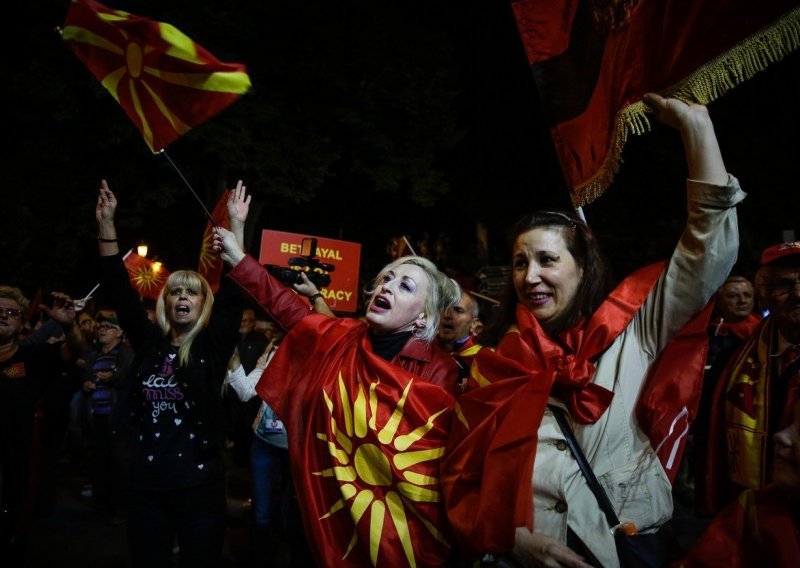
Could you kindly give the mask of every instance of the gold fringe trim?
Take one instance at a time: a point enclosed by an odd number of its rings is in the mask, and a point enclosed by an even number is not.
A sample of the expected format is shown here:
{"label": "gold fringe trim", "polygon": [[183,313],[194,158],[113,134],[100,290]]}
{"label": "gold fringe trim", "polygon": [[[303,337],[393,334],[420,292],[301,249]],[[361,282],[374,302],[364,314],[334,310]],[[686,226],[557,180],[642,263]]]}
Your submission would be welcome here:
{"label": "gold fringe trim", "polygon": [[[661,95],[677,98],[683,101],[706,105],[718,99],[732,89],[785,57],[800,46],[800,7],[793,9],[768,26],[760,30],[698,69],[686,78],[664,91]],[[587,181],[572,190],[572,202],[577,207],[587,205],[599,197],[611,184],[620,167],[623,149],[630,135],[640,135],[652,129],[647,115],[651,112],[641,100],[622,108],[616,113],[612,135],[612,145],[598,172]]]}

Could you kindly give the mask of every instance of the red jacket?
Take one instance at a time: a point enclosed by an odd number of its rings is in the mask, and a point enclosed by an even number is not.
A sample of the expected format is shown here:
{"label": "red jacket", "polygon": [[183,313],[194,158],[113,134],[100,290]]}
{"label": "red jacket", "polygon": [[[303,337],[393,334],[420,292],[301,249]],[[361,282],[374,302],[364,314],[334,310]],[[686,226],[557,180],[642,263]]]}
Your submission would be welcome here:
{"label": "red jacket", "polygon": [[[303,300],[292,290],[281,283],[271,275],[252,257],[248,255],[231,270],[230,275],[251,299],[264,309],[277,323],[287,331],[311,313],[309,304]],[[445,389],[450,394],[457,394],[458,366],[451,356],[435,343],[426,343],[412,338],[390,362]]]}

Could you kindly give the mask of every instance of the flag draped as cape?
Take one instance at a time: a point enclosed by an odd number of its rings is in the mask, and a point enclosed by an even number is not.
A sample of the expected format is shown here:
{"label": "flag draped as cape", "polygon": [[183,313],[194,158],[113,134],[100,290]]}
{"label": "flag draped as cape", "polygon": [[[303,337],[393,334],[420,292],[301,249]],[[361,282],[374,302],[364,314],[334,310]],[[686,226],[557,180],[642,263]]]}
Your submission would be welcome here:
{"label": "flag draped as cape", "polygon": [[386,566],[441,566],[447,561],[449,550],[446,519],[439,486],[439,465],[446,441],[454,405],[453,396],[442,388],[397,367],[372,353],[367,325],[356,320],[329,318],[314,314],[305,317],[291,329],[258,384],[257,391],[284,422],[288,434],[292,474],[308,540],[320,565],[337,567]]}

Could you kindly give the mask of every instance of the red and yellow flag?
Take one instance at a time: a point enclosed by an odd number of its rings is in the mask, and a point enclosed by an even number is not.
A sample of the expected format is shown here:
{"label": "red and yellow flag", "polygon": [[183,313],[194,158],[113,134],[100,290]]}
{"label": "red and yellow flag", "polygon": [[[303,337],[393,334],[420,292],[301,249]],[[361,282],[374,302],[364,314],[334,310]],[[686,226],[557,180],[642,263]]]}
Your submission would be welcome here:
{"label": "red and yellow flag", "polygon": [[124,263],[129,275],[130,281],[141,297],[156,300],[170,273],[167,269],[157,262],[153,262],[135,253],[130,253],[124,257]]}
{"label": "red and yellow flag", "polygon": [[541,101],[544,117],[549,126],[560,164],[574,204],[582,206],[594,200],[610,185],[619,167],[622,150],[629,135],[645,133],[650,127],[642,97],[648,90],[707,105],[798,48],[800,41],[800,11],[797,0],[772,0],[765,2],[730,0],[671,2],[652,0],[515,0],[511,5]]}
{"label": "red and yellow flag", "polygon": [[455,405],[454,397],[444,389],[373,354],[366,325],[350,318],[329,318],[312,313],[291,328],[257,386],[257,391],[284,421],[287,430],[293,479],[302,513],[307,538],[319,566],[339,568],[445,566],[450,553],[449,532],[439,484],[439,470]]}
{"label": "red and yellow flag", "polygon": [[[206,278],[210,285],[213,292],[216,293],[219,287],[222,272],[223,264],[222,260],[218,254],[213,251],[213,231],[214,225],[211,220],[207,224],[202,240],[198,268],[198,272]],[[228,191],[224,191],[221,196],[213,211],[212,216],[213,223],[223,228],[230,229],[230,220],[227,208]]]}
{"label": "red and yellow flag", "polygon": [[192,128],[224,109],[250,88],[250,80],[244,64],[222,62],[170,24],[155,21],[119,10],[112,9],[92,0],[73,0],[61,36],[81,60],[120,104],[139,130],[152,151],[158,152]]}

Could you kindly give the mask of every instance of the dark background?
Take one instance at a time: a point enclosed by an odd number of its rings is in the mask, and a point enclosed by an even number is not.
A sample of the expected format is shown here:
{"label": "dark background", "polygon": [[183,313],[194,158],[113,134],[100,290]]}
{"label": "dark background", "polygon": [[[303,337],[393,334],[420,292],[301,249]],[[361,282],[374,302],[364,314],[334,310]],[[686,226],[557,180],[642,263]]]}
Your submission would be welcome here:
{"label": "dark background", "polygon": [[[247,236],[250,248],[257,253],[261,228],[301,232],[363,243],[362,278],[368,278],[387,261],[386,244],[391,237],[405,234],[414,242],[442,243],[436,259],[456,276],[470,276],[483,265],[507,263],[506,228],[523,213],[542,208],[571,208],[547,130],[539,119],[537,97],[508,3],[487,1],[384,3],[364,0],[322,1],[107,1],[107,5],[173,24],[220,59],[246,63],[254,86],[250,94],[169,146],[167,150],[210,210],[223,190],[243,178],[254,200]],[[0,282],[20,286],[26,294],[61,289],[82,297],[97,283],[94,208],[100,178],[106,178],[119,198],[118,221],[123,250],[144,240],[169,269],[195,268],[206,218],[164,156],[153,156],[121,108],[60,39],[54,28],[64,23],[68,1],[49,0],[21,5],[5,39],[7,105],[3,167],[5,185],[0,200],[4,229],[0,245]],[[737,176],[750,197],[739,207],[741,241],[739,272],[751,277],[761,249],[782,240],[782,231],[797,229],[798,102],[800,98],[800,56],[794,54],[710,105],[728,169]],[[677,134],[657,124],[653,132],[629,140],[615,184],[584,210],[618,276],[670,253],[685,221],[685,165]],[[476,228],[480,222],[488,230],[490,248],[486,256],[477,247]]]}

